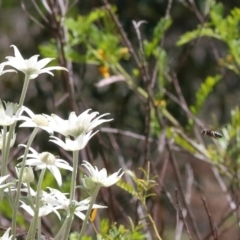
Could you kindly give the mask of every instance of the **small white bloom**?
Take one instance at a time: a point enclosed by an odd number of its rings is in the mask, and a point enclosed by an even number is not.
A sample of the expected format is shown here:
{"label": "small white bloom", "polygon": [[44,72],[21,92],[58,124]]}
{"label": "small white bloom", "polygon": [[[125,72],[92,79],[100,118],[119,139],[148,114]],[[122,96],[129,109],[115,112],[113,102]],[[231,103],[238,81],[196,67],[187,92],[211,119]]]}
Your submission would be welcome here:
{"label": "small white bloom", "polygon": [[65,136],[66,137],[71,136],[75,138],[84,133],[87,133],[92,130],[99,125],[105,122],[111,121],[114,119],[101,119],[105,116],[110,114],[109,113],[103,114],[95,118],[99,113],[97,112],[88,113],[92,110],[88,109],[78,116],[77,117],[75,112],[71,112],[69,116],[68,120],[64,120],[58,116],[54,114],[50,115],[52,116],[47,116],[50,122],[50,125],[54,131],[54,132],[58,132]]}
{"label": "small white bloom", "polygon": [[[70,201],[66,196],[66,194],[64,194],[56,189],[48,188],[50,191],[49,196],[50,194],[50,198],[56,199],[57,203],[55,202],[57,210],[58,209],[62,209],[66,210],[69,215],[70,208],[73,207],[74,209],[74,214],[78,217],[83,220],[85,219],[85,214],[82,213],[82,211],[84,211],[88,210],[90,201],[90,198],[85,199],[79,202],[75,201],[74,200],[71,204]],[[108,207],[96,204],[93,204],[93,209],[98,208],[106,208]],[[46,200],[49,202],[49,201],[47,198]],[[45,197],[46,199],[46,196]]]}
{"label": "small white bloom", "polygon": [[[51,140],[49,140],[52,142],[53,142],[63,148],[64,150],[69,151],[78,151],[84,148],[86,148],[85,147],[90,139],[91,139],[91,137],[97,133],[97,131],[93,133],[91,131],[86,134],[84,133],[78,136],[75,140],[71,140],[70,138],[66,137],[64,142],[60,139],[54,136],[50,136]],[[53,139],[55,139],[56,140],[52,140]]]}
{"label": "small white bloom", "polygon": [[[60,172],[58,168],[66,169],[67,170],[72,171],[73,169],[65,160],[57,158],[52,154],[48,152],[43,152],[39,154],[39,153],[32,148],[31,149],[30,147],[29,152],[32,152],[28,154],[27,155],[26,165],[30,166],[34,166],[36,167],[35,170],[41,170],[45,168],[49,169],[55,178],[59,186],[63,185],[62,184],[62,177]],[[22,146],[26,147],[26,145],[19,144],[21,145],[18,146]],[[23,158],[23,154],[20,158],[18,159]]]}
{"label": "small white bloom", "polygon": [[[87,211],[89,207],[90,198],[89,198],[87,199],[86,199],[78,203],[78,206],[75,210],[74,214],[78,217],[83,220],[85,220],[85,215],[81,212],[83,211]],[[106,208],[108,207],[96,204],[93,204],[92,210],[93,209]]]}
{"label": "small white bloom", "polygon": [[[108,187],[115,184],[117,182],[118,182],[124,173],[124,171],[122,172],[121,173],[122,169],[118,169],[120,170],[117,172],[116,172],[108,177],[106,169],[104,168],[101,170],[99,172],[97,167],[94,168],[89,162],[88,162],[84,160],[82,165],[88,170],[89,174],[89,177],[85,176],[88,182],[91,181],[94,183],[99,184],[104,187]],[[92,186],[92,184],[87,186],[84,187]],[[84,180],[83,182],[85,182]]]}
{"label": "small white bloom", "polygon": [[49,125],[49,121],[44,115],[38,114],[35,115],[29,108],[25,107],[22,107],[23,111],[27,112],[30,117],[25,116],[21,116],[17,119],[20,120],[26,121],[19,126],[20,127],[28,127],[32,128],[38,127],[46,131],[50,134],[52,135],[53,134],[53,130],[52,129]]}
{"label": "small white bloom", "polygon": [[9,236],[9,235],[11,228],[8,228],[7,230],[1,238],[0,236],[0,240],[12,240],[12,236],[14,235]]}
{"label": "small white bloom", "polygon": [[63,70],[68,71],[67,69],[63,67],[57,66],[48,67],[44,68],[47,64],[53,60],[53,58],[45,58],[39,61],[38,60],[39,55],[35,55],[30,58],[25,60],[22,56],[18,49],[15,45],[10,46],[14,48],[14,57],[10,56],[9,56],[5,58],[9,61],[2,63],[2,64],[6,66],[8,65],[13,67],[19,71],[23,72],[24,74],[29,76],[31,80],[32,79],[36,78],[39,74],[46,73],[47,73],[53,76],[52,70]]}
{"label": "small white bloom", "polygon": [[[38,217],[40,217],[45,216],[52,212],[53,212],[57,215],[60,220],[61,218],[61,217],[59,213],[57,212],[57,208],[49,204],[45,204],[47,205],[43,205],[39,208]],[[25,203],[21,201],[21,203],[22,203],[20,207],[22,208],[32,216],[34,216],[34,211],[30,205],[28,205]]]}
{"label": "small white bloom", "polygon": [[[23,171],[22,183],[29,183],[34,181],[34,175],[33,171],[31,167],[25,167]],[[20,174],[20,169],[16,167],[15,168],[16,172],[18,179]]]}
{"label": "small white bloom", "polygon": [[[70,200],[66,197],[67,193],[63,193],[56,189],[55,189],[48,187],[49,193],[45,191],[41,191],[40,202],[41,202],[41,206],[39,210],[39,217],[44,216],[52,212],[54,212],[61,220],[61,218],[57,210],[63,209],[64,210],[69,214],[70,212],[70,208],[74,208],[74,214],[78,217],[83,220],[85,219],[85,215],[81,211],[85,211],[89,208],[90,198],[88,198],[84,200],[79,202],[75,201],[70,202]],[[23,202],[22,203],[21,207],[27,211],[31,216],[34,216],[34,211],[30,206]],[[108,207],[96,204],[93,204],[93,209],[98,208],[106,208]],[[36,197],[36,193],[35,191],[31,189],[31,193],[30,194],[34,197]],[[22,189],[20,190],[26,192],[29,190],[26,188]]]}
{"label": "small white bloom", "polygon": [[[5,109],[3,105],[3,104],[0,99],[0,126],[9,126],[18,121],[19,117],[20,116],[22,112],[22,108],[17,111],[16,111],[16,107],[17,105],[13,103],[5,103],[4,101]],[[14,113],[16,112],[16,114]]]}
{"label": "small white bloom", "polygon": [[[3,136],[4,132],[2,128],[0,135],[0,147],[1,151],[3,147]],[[16,138],[16,134],[15,132],[12,136],[12,138],[10,142],[10,148],[14,145]],[[6,140],[7,140],[9,136],[9,132],[7,132],[6,135]]]}

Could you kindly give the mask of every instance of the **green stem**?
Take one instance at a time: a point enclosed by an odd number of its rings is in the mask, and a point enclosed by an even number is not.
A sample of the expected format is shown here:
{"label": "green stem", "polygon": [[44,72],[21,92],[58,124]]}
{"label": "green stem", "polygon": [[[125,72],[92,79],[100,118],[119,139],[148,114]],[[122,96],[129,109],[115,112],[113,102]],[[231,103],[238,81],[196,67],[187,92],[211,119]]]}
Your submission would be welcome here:
{"label": "green stem", "polygon": [[[3,142],[3,146],[2,150],[3,152],[2,156],[3,160],[3,166],[1,170],[1,174],[3,177],[6,173],[6,169],[9,153],[11,140],[14,133],[15,127],[16,127],[16,123],[15,123],[11,125],[10,128],[8,136],[8,138],[6,138],[7,130],[6,125],[4,128]],[[28,75],[25,75],[24,84],[21,95],[19,103],[19,105],[18,109],[22,107],[25,98],[29,83],[30,80]]]}
{"label": "green stem", "polygon": [[72,222],[74,218],[74,211],[72,214],[70,209],[70,214],[66,219],[65,227],[64,232],[64,238],[63,236],[62,240],[69,239],[69,233],[71,228]]}
{"label": "green stem", "polygon": [[[54,240],[59,240],[61,236],[63,236],[64,233],[63,232],[68,226],[69,222],[71,221],[68,219],[72,217],[73,219],[74,212],[72,216],[70,215],[66,217],[64,222],[60,230],[56,236],[55,236]],[[71,212],[70,213],[71,215]]]}
{"label": "green stem", "polygon": [[74,198],[75,189],[76,185],[76,181],[78,166],[78,155],[79,151],[73,151],[73,170],[71,182],[70,193],[70,205],[71,203]]}
{"label": "green stem", "polygon": [[34,205],[33,199],[31,193],[31,188],[30,183],[27,183],[28,195],[28,197],[30,201],[30,205],[33,209]]}
{"label": "green stem", "polygon": [[82,228],[79,235],[78,240],[81,240],[85,231],[87,225],[92,209],[94,203],[96,199],[98,193],[101,187],[102,186],[98,184],[96,187],[96,188],[91,197],[91,199],[88,210],[87,211],[84,222],[83,223]]}
{"label": "green stem", "polygon": [[[16,123],[15,123],[10,126],[10,128],[9,133],[7,138],[3,136],[3,140],[2,157],[2,161],[1,176],[5,176],[6,175],[7,165],[10,149],[10,145],[12,137],[13,136],[16,125]],[[20,109],[23,105],[26,94],[30,80],[30,76],[29,75],[25,75],[24,83],[20,99],[19,103],[19,107]],[[0,193],[0,202],[2,201],[3,193]],[[7,134],[7,130],[6,126],[4,130],[4,134]]]}
{"label": "green stem", "polygon": [[26,74],[25,76],[24,83],[20,99],[19,103],[19,107],[20,109],[23,105],[25,98],[28,87],[30,80],[30,76]]}
{"label": "green stem", "polygon": [[15,237],[16,231],[16,227],[17,215],[19,204],[20,196],[22,181],[23,174],[26,161],[28,152],[31,145],[37,133],[39,128],[37,126],[33,131],[29,139],[25,149],[24,154],[23,160],[21,164],[21,168],[20,170],[18,183],[16,195],[14,209],[13,208],[12,225],[12,233],[13,237]]}
{"label": "green stem", "polygon": [[[6,172],[7,168],[7,160],[5,156],[7,151],[10,151],[6,149],[6,141],[7,131],[7,127],[5,126],[3,126],[3,137],[2,152],[2,163],[1,172],[1,176],[5,176],[7,171]],[[1,204],[3,197],[3,193],[5,192],[1,191],[0,192],[0,202]],[[9,195],[11,195],[10,193],[9,191]]]}
{"label": "green stem", "polygon": [[138,94],[140,94],[143,98],[147,98],[147,96],[148,96],[146,91],[142,88],[137,85],[136,84],[132,79],[132,77],[124,70],[120,64],[117,64],[114,66],[111,65],[111,66],[114,70],[115,68],[117,73],[119,72],[124,76],[129,87],[136,90]]}
{"label": "green stem", "polygon": [[[37,226],[40,226],[39,221],[41,221],[39,217],[40,200],[41,188],[43,180],[46,170],[46,168],[44,168],[41,172],[38,183],[36,197],[36,205],[34,211],[34,217],[32,223],[31,231],[28,232],[27,240],[31,235],[30,239],[33,240],[35,239],[36,232],[37,228]],[[38,238],[36,239],[40,240],[41,233],[41,229],[38,229]]]}
{"label": "green stem", "polygon": [[[76,186],[76,181],[78,166],[78,155],[79,151],[73,151],[73,170],[71,182],[70,193],[69,204],[71,204],[74,199],[75,188]],[[68,239],[68,237],[70,230],[73,219],[73,215],[71,218],[72,213],[70,213],[70,215],[67,219],[67,221],[64,235],[63,240]]]}
{"label": "green stem", "polygon": [[5,176],[6,175],[7,161],[6,156],[5,158],[6,152],[6,145],[7,137],[6,139],[7,133],[7,127],[5,126],[3,126],[3,136],[2,151],[2,165],[1,172],[1,176]]}

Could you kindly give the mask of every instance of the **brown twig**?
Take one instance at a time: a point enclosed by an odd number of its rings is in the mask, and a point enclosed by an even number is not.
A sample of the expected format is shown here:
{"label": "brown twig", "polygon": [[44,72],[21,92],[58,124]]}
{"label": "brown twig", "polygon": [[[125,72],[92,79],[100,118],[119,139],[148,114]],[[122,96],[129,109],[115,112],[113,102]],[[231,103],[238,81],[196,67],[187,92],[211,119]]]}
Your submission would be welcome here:
{"label": "brown twig", "polygon": [[[221,220],[216,224],[215,224],[217,229],[219,229],[232,215],[235,211],[235,209],[230,209],[222,219],[221,217]],[[206,240],[210,238],[209,237],[212,235],[212,229],[210,232],[205,235],[202,239],[202,240]],[[239,202],[237,205],[239,206]]]}
{"label": "brown twig", "polygon": [[[166,137],[166,146],[168,153],[169,151],[169,156],[170,162],[172,165],[177,181],[178,188],[179,188],[182,199],[187,210],[189,215],[188,215],[192,224],[194,232],[197,238],[197,239],[201,239],[201,237],[195,220],[192,212],[188,204],[187,203],[185,196],[185,193],[181,184],[182,183],[181,178],[181,177],[176,161],[173,153],[172,152],[170,144],[168,139]],[[160,126],[164,129],[166,128],[164,120],[160,118],[157,106],[155,104],[153,99],[151,97],[151,103],[154,109],[157,121],[158,121],[159,125]]]}
{"label": "brown twig", "polygon": [[211,233],[214,239],[215,240],[219,239],[218,238],[217,229],[214,227],[212,219],[211,214],[207,206],[206,200],[203,195],[201,198],[205,209],[208,216],[210,226],[211,230]]}
{"label": "brown twig", "polygon": [[[111,128],[104,127],[100,128],[100,130],[101,132],[112,133],[125,136],[126,137],[128,137],[136,139],[143,141],[145,141],[145,136],[143,135],[137,134],[133,132],[121,130],[122,129]],[[149,137],[149,140],[148,138],[149,143],[156,142],[157,142],[157,140],[153,140],[155,139]]]}
{"label": "brown twig", "polygon": [[189,228],[186,221],[185,222],[185,218],[183,214],[183,210],[179,202],[178,195],[178,191],[176,187],[175,190],[175,196],[177,205],[177,209],[178,209],[181,215],[181,219],[184,223],[185,226],[190,240],[191,240],[193,239],[190,232]]}

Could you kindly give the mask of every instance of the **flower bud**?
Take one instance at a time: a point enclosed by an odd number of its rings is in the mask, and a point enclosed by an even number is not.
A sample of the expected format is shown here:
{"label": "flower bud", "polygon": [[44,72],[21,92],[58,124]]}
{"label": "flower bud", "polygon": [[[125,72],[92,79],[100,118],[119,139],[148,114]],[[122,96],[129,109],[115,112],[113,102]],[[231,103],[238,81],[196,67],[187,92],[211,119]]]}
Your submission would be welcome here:
{"label": "flower bud", "polygon": [[[23,171],[23,175],[22,180],[23,183],[29,183],[33,181],[34,181],[34,175],[33,171],[31,167],[25,167]],[[18,178],[19,178],[20,173],[19,168],[16,167],[16,169],[15,167],[16,171]]]}

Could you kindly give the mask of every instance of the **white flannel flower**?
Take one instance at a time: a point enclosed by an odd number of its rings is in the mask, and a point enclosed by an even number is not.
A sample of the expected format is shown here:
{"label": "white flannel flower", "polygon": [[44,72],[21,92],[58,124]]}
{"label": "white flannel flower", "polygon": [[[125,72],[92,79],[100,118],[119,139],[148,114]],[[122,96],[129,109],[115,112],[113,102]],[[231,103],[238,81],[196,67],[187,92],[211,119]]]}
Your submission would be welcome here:
{"label": "white flannel flower", "polygon": [[[5,103],[4,101],[4,106],[0,99],[0,126],[9,126],[18,121],[19,117],[20,116],[22,112],[22,108],[21,108],[18,110],[16,110],[18,106],[16,105],[18,104],[10,103]],[[5,104],[5,109],[4,107]]]}
{"label": "white flannel flower", "polygon": [[[3,136],[4,132],[2,128],[0,135],[0,147],[1,151],[3,147]],[[11,140],[10,141],[10,148],[14,145],[16,138],[16,134],[15,132],[12,136]],[[6,134],[6,138],[7,140],[9,136],[9,132],[7,132]]]}
{"label": "white flannel flower", "polygon": [[[61,220],[61,218],[57,210],[65,210],[69,215],[70,213],[70,208],[74,208],[74,214],[78,217],[83,220],[85,219],[85,215],[81,212],[88,210],[90,201],[90,198],[84,200],[79,202],[75,201],[70,202],[70,200],[65,196],[69,193],[63,193],[56,189],[55,189],[48,187],[49,193],[45,191],[41,191],[40,202],[41,202],[41,206],[39,210],[39,217],[44,216],[52,212],[54,212]],[[32,208],[28,205],[23,202],[22,203],[21,207],[25,209],[31,216],[34,216],[34,212]],[[93,204],[93,209],[98,208],[107,208],[106,206],[102,206],[97,204]],[[36,197],[36,192],[30,188],[30,194],[34,197]],[[24,192],[28,192],[27,188],[24,188],[20,190]]]}
{"label": "white flannel flower", "polygon": [[108,187],[115,184],[117,182],[118,182],[124,173],[124,171],[122,172],[121,173],[122,169],[118,169],[120,170],[109,176],[107,176],[107,172],[105,168],[101,169],[103,170],[98,171],[98,169],[95,165],[95,168],[88,162],[84,160],[82,165],[88,170],[89,174],[89,176],[85,176],[83,179],[83,183],[84,187],[89,188],[91,188],[90,189],[94,187],[94,183],[104,187]]}
{"label": "white flannel flower", "polygon": [[7,61],[3,63],[1,63],[5,66],[11,66],[19,71],[23,72],[24,74],[29,76],[31,80],[32,79],[36,78],[39,74],[46,73],[47,73],[53,76],[52,70],[63,70],[68,71],[66,68],[58,66],[46,67],[45,67],[48,63],[54,59],[55,58],[45,58],[41,60],[38,61],[38,59],[39,55],[35,55],[28,59],[24,59],[18,49],[15,45],[11,45],[14,49],[14,57],[10,56],[6,57]]}
{"label": "white flannel flower", "polygon": [[[58,201],[54,195],[45,191],[41,191],[40,196],[40,206],[38,214],[39,217],[48,215],[49,213],[54,212],[58,217],[61,221],[61,217],[57,210],[59,209],[58,204],[59,206]],[[34,216],[34,211],[31,206],[21,201],[21,203],[22,203],[20,207],[21,207],[26,211],[32,216]],[[22,184],[25,186],[22,189],[21,187],[21,192],[29,193],[33,198],[34,197],[36,197],[37,193],[31,187],[29,192],[29,188],[26,187],[26,184]]]}
{"label": "white flannel flower", "polygon": [[22,107],[23,111],[27,112],[30,117],[25,116],[21,116],[17,119],[20,120],[26,121],[19,126],[20,127],[28,127],[32,128],[38,127],[46,131],[50,134],[52,135],[53,134],[53,130],[52,129],[49,125],[49,121],[44,115],[38,114],[35,115],[29,108],[25,107]]}
{"label": "white flannel flower", "polygon": [[[74,214],[78,217],[83,220],[85,220],[85,215],[81,212],[83,211],[87,211],[89,208],[89,204],[91,199],[89,198],[86,199],[80,202],[78,202],[77,206],[78,206],[75,210]],[[92,209],[107,208],[106,206],[102,206],[97,204],[93,204],[93,205]]]}
{"label": "white flannel flower", "polygon": [[[64,142],[60,139],[54,136],[50,136],[51,140],[48,140],[52,142],[53,142],[63,148],[64,150],[69,151],[78,151],[84,148],[86,148],[85,147],[90,139],[91,139],[91,137],[97,133],[97,131],[93,133],[91,131],[86,134],[84,133],[78,136],[76,139],[72,140],[70,138],[66,137]],[[55,140],[52,140],[53,139]]]}
{"label": "white flannel flower", "polygon": [[[50,200],[46,198],[47,202],[51,202],[51,199],[55,199],[55,200],[54,204],[57,205],[56,208],[66,210],[69,215],[70,209],[70,208],[74,208],[74,214],[78,217],[83,220],[85,219],[85,214],[82,213],[82,211],[84,211],[88,210],[90,201],[90,198],[88,198],[79,202],[73,200],[71,204],[70,201],[66,196],[66,194],[64,194],[58,190],[57,189],[53,189],[49,187],[47,188],[50,190],[49,197],[50,195]],[[108,208],[105,206],[99,205],[94,203],[92,209],[99,208]]]}
{"label": "white flannel flower", "polygon": [[87,133],[92,130],[99,125],[105,122],[111,121],[114,119],[101,119],[105,116],[110,114],[109,113],[103,114],[96,117],[99,113],[97,112],[88,113],[92,110],[88,109],[78,116],[77,117],[75,112],[71,112],[69,116],[68,120],[64,120],[58,116],[54,114],[50,115],[52,116],[47,116],[50,122],[50,125],[54,131],[60,133],[66,137],[71,136],[75,138],[84,133]]}
{"label": "white flannel flower", "polygon": [[[8,228],[7,230],[1,238],[0,236],[0,240],[12,240],[13,235],[9,236],[9,235],[11,228]],[[14,239],[15,239],[15,238],[14,237]]]}
{"label": "white flannel flower", "polygon": [[[35,170],[41,170],[45,168],[49,169],[51,173],[52,173],[58,184],[60,187],[62,184],[62,177],[60,172],[58,168],[66,169],[67,170],[72,171],[73,169],[67,162],[62,159],[59,159],[57,158],[52,154],[48,152],[43,152],[39,154],[39,153],[32,148],[30,146],[29,152],[32,152],[28,154],[27,155],[26,165],[36,167]],[[21,145],[18,146],[22,146],[26,147],[26,145],[19,144]],[[23,158],[23,154],[20,158],[18,159]]]}

